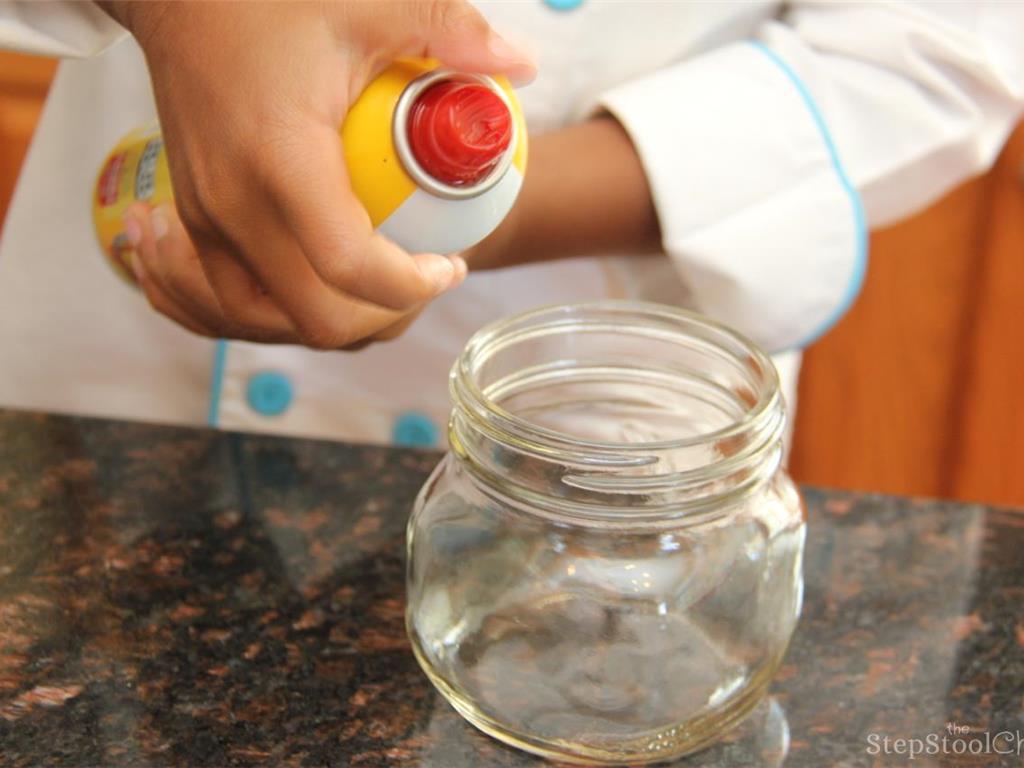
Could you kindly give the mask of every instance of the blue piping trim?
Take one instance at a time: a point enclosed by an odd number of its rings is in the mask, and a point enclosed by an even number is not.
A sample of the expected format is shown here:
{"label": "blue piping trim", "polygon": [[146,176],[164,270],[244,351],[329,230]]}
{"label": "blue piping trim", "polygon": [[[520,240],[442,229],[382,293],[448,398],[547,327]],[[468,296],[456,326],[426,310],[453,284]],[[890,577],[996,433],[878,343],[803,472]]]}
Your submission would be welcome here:
{"label": "blue piping trim", "polygon": [[209,405],[207,424],[211,427],[217,427],[219,420],[219,411],[228,343],[224,340],[220,339],[215,342],[214,361],[211,381]]}
{"label": "blue piping trim", "polygon": [[809,91],[796,74],[779,55],[759,41],[751,41],[752,46],[760,51],[778,66],[794,86],[806,105],[820,133],[830,157],[832,165],[842,187],[848,195],[851,204],[856,234],[856,250],[854,267],[844,294],[839,305],[825,322],[801,341],[789,349],[801,349],[811,344],[831,329],[848,310],[861,290],[866,272],[868,256],[868,229],[860,195],[846,173],[831,135],[820,111]]}

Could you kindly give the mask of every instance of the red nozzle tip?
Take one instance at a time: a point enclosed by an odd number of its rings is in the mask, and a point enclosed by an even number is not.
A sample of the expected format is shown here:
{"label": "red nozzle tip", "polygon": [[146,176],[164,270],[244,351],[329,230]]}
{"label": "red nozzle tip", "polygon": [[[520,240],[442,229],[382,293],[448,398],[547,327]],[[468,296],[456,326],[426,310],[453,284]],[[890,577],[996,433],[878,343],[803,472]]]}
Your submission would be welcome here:
{"label": "red nozzle tip", "polygon": [[410,150],[421,168],[432,177],[451,186],[469,186],[480,182],[493,171],[510,145],[512,137],[512,116],[505,102],[499,95],[483,84],[451,81],[444,81],[427,88],[416,100],[410,110],[407,128]]}

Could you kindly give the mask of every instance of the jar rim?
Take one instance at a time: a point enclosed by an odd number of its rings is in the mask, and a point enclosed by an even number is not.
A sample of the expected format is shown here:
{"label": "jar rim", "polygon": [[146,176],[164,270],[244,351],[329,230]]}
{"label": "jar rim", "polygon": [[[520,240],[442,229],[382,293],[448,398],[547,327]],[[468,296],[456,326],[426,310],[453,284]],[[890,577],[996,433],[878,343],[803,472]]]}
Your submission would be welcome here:
{"label": "jar rim", "polygon": [[[651,302],[609,299],[600,301],[543,305],[502,319],[484,326],[470,338],[451,371],[452,384],[457,383],[460,391],[453,398],[469,398],[473,405],[511,427],[516,431],[529,432],[597,450],[613,449],[617,452],[639,452],[688,447],[727,439],[749,429],[751,424],[776,405],[781,396],[777,370],[769,357],[752,341],[735,330],[696,312]],[[737,420],[714,431],[674,439],[625,443],[588,440],[537,425],[503,408],[484,392],[473,375],[473,369],[481,355],[496,352],[494,342],[514,340],[521,337],[509,335],[509,331],[525,323],[530,324],[547,316],[564,317],[587,312],[613,312],[641,319],[659,319],[682,323],[711,332],[724,341],[732,342],[755,362],[767,380],[755,403]],[[527,325],[526,332],[559,327],[553,322],[542,325]]]}
{"label": "jar rim", "polygon": [[[450,374],[450,389],[455,410],[449,427],[451,448],[483,482],[507,495],[529,499],[530,504],[585,517],[628,517],[635,521],[641,513],[651,517],[676,516],[701,510],[716,514],[715,509],[754,490],[774,474],[781,456],[784,409],[777,371],[769,357],[744,335],[690,310],[627,299],[540,306],[485,326],[468,341]],[[537,379],[503,376],[486,386],[484,367],[506,349],[574,331],[635,338],[673,345],[706,358],[706,370],[669,357],[648,368],[643,357],[604,369],[628,381],[656,375],[669,382],[694,381],[729,397],[730,410],[720,412],[729,422],[708,431],[655,440],[605,441],[585,438],[542,425],[503,407],[498,398],[525,383],[535,386],[580,369],[581,361],[575,357],[559,358],[542,365],[513,368],[516,373],[537,371]],[[535,473],[543,465],[556,473],[560,493],[546,491]],[[523,460],[534,462],[534,479],[508,469]],[[511,465],[495,456],[521,457]],[[584,369],[593,361],[584,357]]]}

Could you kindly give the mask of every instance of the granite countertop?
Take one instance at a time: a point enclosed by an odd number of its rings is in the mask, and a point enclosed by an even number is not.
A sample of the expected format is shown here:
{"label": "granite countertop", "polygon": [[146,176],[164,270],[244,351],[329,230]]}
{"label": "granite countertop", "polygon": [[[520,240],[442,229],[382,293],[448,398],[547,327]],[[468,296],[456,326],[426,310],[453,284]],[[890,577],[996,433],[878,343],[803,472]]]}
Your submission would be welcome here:
{"label": "granite countertop", "polygon": [[[294,765],[494,767],[544,765],[473,730],[435,693],[413,659],[403,630],[404,526],[413,498],[438,456],[431,453],[0,411],[0,762],[4,765]],[[948,753],[918,756],[912,765],[1020,765],[1024,758],[1024,681],[1024,512],[806,489],[810,519],[804,615],[769,698],[728,741],[679,765],[907,766],[910,738]],[[956,738],[984,746],[985,754],[958,758]]]}

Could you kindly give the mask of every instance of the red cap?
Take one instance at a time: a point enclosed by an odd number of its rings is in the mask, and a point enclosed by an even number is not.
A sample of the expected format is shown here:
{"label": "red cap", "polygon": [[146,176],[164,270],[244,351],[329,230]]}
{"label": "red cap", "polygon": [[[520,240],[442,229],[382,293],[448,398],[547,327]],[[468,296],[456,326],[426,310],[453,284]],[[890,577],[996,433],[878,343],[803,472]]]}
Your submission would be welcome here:
{"label": "red cap", "polygon": [[407,127],[410,150],[421,168],[432,177],[451,186],[470,186],[478,183],[488,176],[500,161],[512,140],[512,117],[506,103],[499,95],[483,84],[472,82],[443,81],[428,88],[418,96],[410,109]]}

